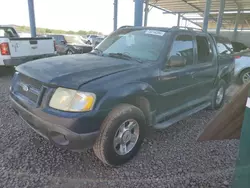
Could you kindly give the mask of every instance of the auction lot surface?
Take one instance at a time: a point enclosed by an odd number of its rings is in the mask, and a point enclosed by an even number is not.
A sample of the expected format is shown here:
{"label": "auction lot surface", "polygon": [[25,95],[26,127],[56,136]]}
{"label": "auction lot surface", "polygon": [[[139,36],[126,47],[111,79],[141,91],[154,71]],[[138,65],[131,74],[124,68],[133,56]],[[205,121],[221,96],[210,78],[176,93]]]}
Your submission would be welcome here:
{"label": "auction lot surface", "polygon": [[197,136],[209,120],[213,117],[216,112],[212,111],[202,111],[174,125],[163,131],[153,131],[145,141],[139,154],[130,162],[120,167],[112,168],[104,166],[94,155],[93,150],[87,150],[82,153],[73,152],[57,148],[31,130],[12,110],[10,104],[8,95],[11,76],[0,76],[0,187],[20,188],[27,187],[97,187],[101,188],[110,187],[129,187],[127,188],[140,187],[144,188],[151,187],[155,187],[183,188],[189,187],[202,188],[213,187],[217,188],[224,187],[228,187],[233,177],[234,167],[238,150],[239,140],[205,142],[201,143],[196,142]]}

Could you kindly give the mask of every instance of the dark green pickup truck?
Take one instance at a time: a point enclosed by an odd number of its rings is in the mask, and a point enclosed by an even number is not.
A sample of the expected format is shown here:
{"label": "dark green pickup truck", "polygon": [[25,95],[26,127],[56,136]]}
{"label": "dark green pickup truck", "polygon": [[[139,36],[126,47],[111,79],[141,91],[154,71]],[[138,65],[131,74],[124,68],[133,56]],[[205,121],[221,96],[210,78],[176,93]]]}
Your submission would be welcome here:
{"label": "dark green pickup truck", "polygon": [[34,61],[18,66],[12,82],[10,94],[13,108],[27,123],[31,128],[57,146],[73,150],[79,150],[92,146],[98,158],[108,165],[117,165],[125,163],[133,157],[139,149],[150,126],[156,129],[163,129],[184,118],[207,107],[214,109],[222,106],[226,89],[232,77],[234,68],[234,56],[218,53],[217,44],[213,36],[203,32],[185,28],[125,27],[116,31],[109,36],[91,52],[86,54],[53,57]]}

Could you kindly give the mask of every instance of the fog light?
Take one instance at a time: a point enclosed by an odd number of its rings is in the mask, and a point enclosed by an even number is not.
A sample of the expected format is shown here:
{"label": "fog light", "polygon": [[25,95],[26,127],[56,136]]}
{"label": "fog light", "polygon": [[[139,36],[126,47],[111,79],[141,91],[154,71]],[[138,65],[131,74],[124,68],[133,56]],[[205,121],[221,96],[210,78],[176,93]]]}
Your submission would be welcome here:
{"label": "fog light", "polygon": [[50,132],[50,136],[53,142],[57,143],[56,144],[64,146],[69,144],[69,141],[66,137],[66,136],[60,133],[56,132]]}

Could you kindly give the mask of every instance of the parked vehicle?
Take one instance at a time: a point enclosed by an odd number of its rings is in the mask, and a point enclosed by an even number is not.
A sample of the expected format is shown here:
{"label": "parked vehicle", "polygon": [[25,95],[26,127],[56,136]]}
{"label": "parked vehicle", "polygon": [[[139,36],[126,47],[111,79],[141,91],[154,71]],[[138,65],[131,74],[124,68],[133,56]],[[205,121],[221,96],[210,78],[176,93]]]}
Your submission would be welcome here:
{"label": "parked vehicle", "polygon": [[78,54],[87,53],[91,51],[92,50],[92,46],[86,44],[80,36],[76,36],[60,35],[46,35],[52,37],[55,39],[56,47],[56,49],[59,55],[63,55],[67,54],[69,55],[74,54]]}
{"label": "parked vehicle", "polygon": [[93,44],[93,40],[99,36],[97,35],[87,35],[87,44],[92,45]]}
{"label": "parked vehicle", "polygon": [[98,37],[94,39],[93,40],[93,46],[95,47],[105,39],[106,38],[101,36],[99,37]]}
{"label": "parked vehicle", "polygon": [[239,52],[247,50],[248,48],[245,44],[238,42],[230,42],[232,43],[233,51],[235,52]]}
{"label": "parked vehicle", "polygon": [[17,67],[17,71],[14,76],[10,93],[12,105],[16,112],[38,133],[59,147],[67,148],[73,150],[80,150],[87,147],[93,147],[97,157],[107,165],[120,165],[131,159],[138,151],[150,126],[156,129],[163,129],[182,119],[207,107],[214,109],[220,108],[223,104],[226,89],[231,80],[234,70],[234,58],[227,54],[218,54],[215,39],[210,35],[200,31],[188,30],[180,28],[131,27],[117,30],[109,36],[95,49],[90,53],[77,56],[62,56],[34,61]]}
{"label": "parked vehicle", "polygon": [[250,80],[250,51],[248,48],[248,47],[241,43],[237,42],[230,42],[228,39],[219,37],[217,44],[219,44],[218,47],[219,53],[228,54],[229,54],[235,57],[235,68],[234,75],[237,83],[242,84],[248,83]]}
{"label": "parked vehicle", "polygon": [[39,37],[31,38],[20,38],[16,31],[13,27],[5,26],[0,26],[0,67],[3,66],[16,66],[31,60],[47,57],[55,56],[56,53],[54,43],[52,38]]}

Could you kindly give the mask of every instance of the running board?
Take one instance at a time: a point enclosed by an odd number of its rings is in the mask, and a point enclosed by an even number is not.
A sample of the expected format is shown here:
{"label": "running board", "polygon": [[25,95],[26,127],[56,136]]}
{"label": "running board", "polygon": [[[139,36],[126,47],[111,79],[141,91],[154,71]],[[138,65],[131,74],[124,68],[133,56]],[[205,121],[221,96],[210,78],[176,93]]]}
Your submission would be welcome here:
{"label": "running board", "polygon": [[211,102],[206,102],[208,103],[205,103],[191,110],[185,112],[173,118],[163,122],[157,124],[153,126],[156,129],[164,129],[177,122],[184,119],[185,118],[206,108],[211,105]]}

